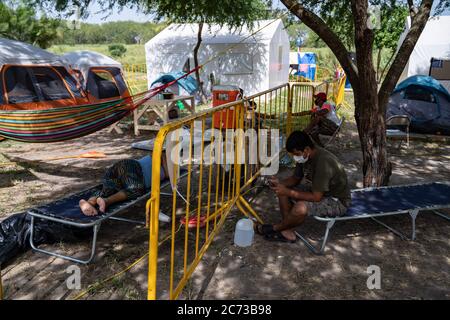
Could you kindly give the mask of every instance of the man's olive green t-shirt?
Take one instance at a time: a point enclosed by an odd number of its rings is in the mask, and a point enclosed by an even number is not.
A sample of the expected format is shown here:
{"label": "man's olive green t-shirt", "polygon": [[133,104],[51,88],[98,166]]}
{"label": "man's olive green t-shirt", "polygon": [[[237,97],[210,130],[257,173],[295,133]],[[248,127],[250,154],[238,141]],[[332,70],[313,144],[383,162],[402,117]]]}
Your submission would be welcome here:
{"label": "man's olive green t-shirt", "polygon": [[[307,161],[304,165],[304,170],[309,173],[308,175],[312,182],[312,192],[323,192],[325,197],[334,197],[339,199],[345,206],[349,206],[351,197],[346,173],[342,164],[338,160],[336,156],[327,150],[316,146],[316,152],[315,156]],[[299,175],[301,169],[297,166],[296,171],[296,175]]]}

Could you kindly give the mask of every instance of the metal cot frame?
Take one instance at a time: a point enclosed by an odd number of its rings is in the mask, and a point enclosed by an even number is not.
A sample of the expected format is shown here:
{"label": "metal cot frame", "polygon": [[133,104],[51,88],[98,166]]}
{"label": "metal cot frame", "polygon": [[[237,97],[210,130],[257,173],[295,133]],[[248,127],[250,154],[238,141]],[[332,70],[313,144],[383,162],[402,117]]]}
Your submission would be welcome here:
{"label": "metal cot frame", "polygon": [[[136,220],[120,217],[115,217],[115,215],[121,211],[134,205],[138,202],[150,197],[150,192],[147,193],[133,200],[125,202],[113,210],[98,218],[97,220],[89,222],[76,222],[61,218],[49,216],[42,213],[35,209],[30,209],[27,213],[31,216],[30,235],[30,246],[34,251],[57,257],[74,262],[84,264],[89,264],[95,257],[98,232],[102,222],[108,219],[138,224],[145,225],[145,221]],[[90,253],[87,259],[79,259],[72,256],[65,255],[39,248],[37,246],[34,241],[35,218],[52,221],[58,223],[80,228],[92,228],[93,232]],[[170,181],[168,181],[160,186],[163,188],[170,185]],[[161,195],[168,196],[172,196],[172,193],[161,193]],[[182,177],[188,174],[186,173],[179,176]],[[65,199],[63,198],[59,200]]]}
{"label": "metal cot frame", "polygon": [[[450,208],[450,204],[443,206],[428,206],[417,208],[413,208],[406,210],[388,212],[378,213],[362,213],[361,215],[336,217],[331,218],[325,217],[313,217],[318,221],[326,223],[325,233],[318,246],[316,246],[309,240],[296,231],[295,233],[298,238],[304,242],[308,249],[317,255],[323,254],[325,250],[327,242],[329,238],[331,230],[337,221],[346,221],[360,219],[365,219],[369,218],[387,229],[403,239],[414,241],[416,238],[416,219],[420,211],[426,210],[443,218],[450,222],[450,217],[443,213],[438,211],[438,210]],[[401,215],[402,214],[409,214],[411,221],[411,235],[410,237],[377,219],[377,217],[397,215]],[[388,187],[368,188],[358,189],[352,190],[352,192],[357,191],[391,188],[397,188],[400,186],[386,186]],[[410,184],[412,185],[406,185],[409,187],[423,184]]]}

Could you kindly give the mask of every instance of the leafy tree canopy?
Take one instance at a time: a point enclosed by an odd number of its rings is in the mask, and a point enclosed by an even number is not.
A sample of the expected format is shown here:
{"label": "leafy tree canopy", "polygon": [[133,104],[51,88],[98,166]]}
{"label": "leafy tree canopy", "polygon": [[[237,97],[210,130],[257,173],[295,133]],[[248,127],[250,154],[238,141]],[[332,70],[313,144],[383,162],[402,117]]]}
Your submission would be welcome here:
{"label": "leafy tree canopy", "polygon": [[[210,23],[226,24],[233,28],[239,27],[245,24],[250,25],[253,20],[263,18],[268,16],[267,9],[271,1],[267,0],[202,0],[190,1],[168,0],[98,0],[99,5],[106,10],[116,8],[137,8],[151,15],[157,20],[167,19],[171,22],[186,23],[193,23],[197,22]],[[83,17],[88,15],[88,7],[94,0],[32,0],[35,4],[44,8],[56,10],[68,14],[73,13],[74,5],[79,7]]]}
{"label": "leafy tree canopy", "polygon": [[47,48],[52,44],[54,40],[61,36],[61,24],[60,20],[50,18],[43,14],[38,18],[36,10],[25,1],[22,1],[18,6],[8,6],[6,3],[0,2],[0,36],[11,39],[30,43],[41,47],[42,48]]}

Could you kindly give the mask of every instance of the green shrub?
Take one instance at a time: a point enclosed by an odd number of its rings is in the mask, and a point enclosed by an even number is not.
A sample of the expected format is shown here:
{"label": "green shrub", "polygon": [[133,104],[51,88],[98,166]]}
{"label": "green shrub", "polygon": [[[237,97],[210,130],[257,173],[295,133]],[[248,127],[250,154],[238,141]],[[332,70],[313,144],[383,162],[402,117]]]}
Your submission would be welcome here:
{"label": "green shrub", "polygon": [[108,48],[109,53],[114,57],[122,57],[125,53],[127,50],[125,46],[121,44],[112,44],[114,45],[109,45]]}

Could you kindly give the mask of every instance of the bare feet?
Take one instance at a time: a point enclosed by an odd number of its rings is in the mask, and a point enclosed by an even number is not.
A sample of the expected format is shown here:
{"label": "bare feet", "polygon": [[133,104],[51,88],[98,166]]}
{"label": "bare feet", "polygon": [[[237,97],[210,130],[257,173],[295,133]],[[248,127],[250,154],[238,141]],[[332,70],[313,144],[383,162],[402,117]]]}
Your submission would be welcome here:
{"label": "bare feet", "polygon": [[94,216],[98,214],[97,210],[87,201],[85,200],[80,200],[79,203],[80,208],[84,215],[89,216]]}
{"label": "bare feet", "polygon": [[105,213],[106,207],[106,203],[104,199],[100,197],[98,197],[96,201],[99,207],[100,212]]}

